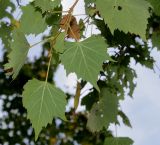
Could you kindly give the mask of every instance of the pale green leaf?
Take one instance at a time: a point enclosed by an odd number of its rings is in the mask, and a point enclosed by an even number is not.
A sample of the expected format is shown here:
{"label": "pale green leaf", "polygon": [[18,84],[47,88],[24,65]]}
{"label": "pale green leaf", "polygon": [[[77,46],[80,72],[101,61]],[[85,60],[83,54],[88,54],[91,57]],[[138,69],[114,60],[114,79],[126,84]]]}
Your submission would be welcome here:
{"label": "pale green leaf", "polygon": [[154,11],[156,15],[160,16],[160,0],[146,0],[150,2],[150,3],[153,7],[153,11]]}
{"label": "pale green leaf", "polygon": [[98,90],[99,90],[98,86],[97,85],[98,75],[100,71],[101,69],[102,71],[102,63],[107,59],[109,60],[110,58],[108,54],[107,53],[107,46],[104,39],[102,37],[98,36],[93,36],[81,42],[66,42],[65,45],[65,49],[64,53],[60,56],[61,61],[65,68],[67,72],[68,73],[75,72],[79,78],[81,78],[89,82]]}
{"label": "pale green leaf", "polygon": [[20,29],[26,34],[36,34],[36,35],[40,33],[44,32],[47,27],[45,20],[42,16],[42,14],[40,12],[35,10],[35,9],[32,5],[28,5],[23,7],[22,6],[22,10],[23,14],[20,20]]}
{"label": "pale green leaf", "polygon": [[143,0],[102,0],[97,0],[96,3],[97,8],[100,12],[101,16],[103,17],[105,21],[108,25],[112,33],[113,33],[115,29],[118,29],[125,32],[126,33],[130,32],[135,34],[140,35],[143,40],[146,40],[146,32],[148,20],[147,20],[150,16],[148,9],[150,5],[149,4],[147,1]]}
{"label": "pale green leaf", "polygon": [[103,127],[108,127],[110,123],[116,122],[117,118],[118,110],[118,98],[115,94],[110,92],[108,89],[109,88],[103,88],[101,91],[100,95],[100,99],[98,103],[94,104],[92,108],[88,119],[87,126],[87,127],[93,132],[99,131],[103,129]]}
{"label": "pale green leaf", "polygon": [[132,142],[134,141],[127,137],[109,137],[105,139],[104,145],[133,145],[134,142]]}
{"label": "pale green leaf", "polygon": [[13,31],[13,36],[12,34],[13,42],[12,40],[10,44],[11,48],[11,51],[8,56],[9,60],[9,61],[6,65],[5,63],[5,68],[6,70],[12,68],[13,68],[13,74],[12,78],[15,79],[23,65],[24,65],[26,59],[30,46],[26,39],[24,34],[18,29],[17,29]]}
{"label": "pale green leaf", "polygon": [[35,0],[35,6],[39,7],[42,11],[44,14],[45,11],[52,10],[60,4],[61,4],[61,1],[59,0]]}
{"label": "pale green leaf", "polygon": [[65,33],[63,32],[64,33],[59,33],[61,34],[57,37],[54,47],[55,51],[59,53],[63,53],[64,51],[64,45]]}
{"label": "pale green leaf", "polygon": [[53,85],[49,83],[34,79],[29,81],[28,82],[24,87],[24,90],[22,95],[23,97],[23,104],[24,106],[27,110],[27,115],[30,120],[35,131],[35,138],[37,139],[42,127],[46,127],[48,123],[52,123],[53,117],[59,117],[64,120],[66,120],[65,115],[66,97],[64,93]]}

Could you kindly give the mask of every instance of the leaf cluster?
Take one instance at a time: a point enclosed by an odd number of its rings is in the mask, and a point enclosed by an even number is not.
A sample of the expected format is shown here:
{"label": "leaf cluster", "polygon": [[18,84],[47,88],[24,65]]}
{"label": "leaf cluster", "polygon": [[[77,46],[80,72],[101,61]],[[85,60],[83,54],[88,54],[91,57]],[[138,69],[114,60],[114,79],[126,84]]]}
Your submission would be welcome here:
{"label": "leaf cluster", "polygon": [[[83,129],[87,131],[87,135],[95,131],[98,135],[96,144],[102,144],[106,145],[111,144],[123,144],[130,145],[134,142],[128,138],[123,138],[113,137],[108,129],[110,124],[119,124],[118,115],[122,118],[124,124],[131,127],[131,124],[128,118],[120,108],[120,101],[124,100],[126,95],[132,97],[136,85],[135,81],[136,75],[135,71],[130,64],[132,58],[136,62],[153,70],[154,60],[150,55],[152,50],[146,42],[151,38],[154,46],[160,47],[160,13],[159,15],[160,2],[156,0],[126,0],[125,2],[121,0],[85,0],[86,18],[82,19],[78,22],[73,12],[75,7],[80,0],[77,0],[71,5],[69,10],[64,12],[60,0],[35,0],[24,6],[15,7],[16,4],[8,0],[0,0],[0,36],[4,45],[4,49],[7,53],[8,61],[4,60],[4,72],[8,75],[13,76],[7,82],[12,79],[15,86],[13,90],[20,84],[25,87],[17,93],[22,94],[23,107],[27,110],[27,117],[30,121],[35,132],[36,140],[42,129],[53,122],[53,118],[58,118],[66,121],[66,117],[70,121],[77,123],[79,119],[83,118]],[[75,72],[80,81],[77,86],[77,92],[75,96],[75,108],[69,112],[75,115],[65,115],[65,109],[68,99],[72,97],[55,86],[52,78],[59,63],[62,64],[66,70],[67,74]],[[80,100],[81,91],[88,81],[94,87],[90,89],[90,93],[83,98],[80,105],[85,105],[88,112],[84,115],[75,114],[75,111]],[[40,59],[35,61],[33,69],[27,58],[29,50],[39,44],[43,44],[43,51]],[[43,35],[43,40],[32,45],[26,40],[30,34],[35,36],[39,35]],[[95,26],[101,33],[97,35],[91,34],[90,38],[85,36],[89,26]],[[22,15],[19,19],[15,18],[12,14],[15,9],[21,9]],[[28,77],[23,79],[19,77],[24,68],[25,72],[22,74]],[[16,92],[8,93],[3,86],[2,92],[8,95]],[[51,31],[48,35],[44,36],[45,31]],[[64,128],[69,122],[63,122]],[[93,141],[96,135],[90,139]],[[142,41],[144,43],[140,43],[137,39]],[[4,82],[7,87],[11,87]],[[10,11],[6,10],[10,7]],[[72,121],[71,117],[75,118]],[[5,77],[3,72],[2,76]]]}

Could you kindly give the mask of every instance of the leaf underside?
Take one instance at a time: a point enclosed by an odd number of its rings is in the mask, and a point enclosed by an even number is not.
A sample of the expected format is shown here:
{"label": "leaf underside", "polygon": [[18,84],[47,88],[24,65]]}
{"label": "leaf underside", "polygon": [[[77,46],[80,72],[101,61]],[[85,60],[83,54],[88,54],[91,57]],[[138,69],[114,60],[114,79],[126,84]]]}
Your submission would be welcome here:
{"label": "leaf underside", "polygon": [[100,71],[102,68],[103,61],[111,59],[107,53],[107,49],[106,48],[107,46],[103,38],[99,36],[93,36],[81,42],[66,42],[65,45],[65,49],[64,53],[60,56],[61,61],[65,68],[67,72],[67,74],[73,72],[75,72],[79,78],[81,78],[89,82],[98,90],[99,90],[98,86],[97,85],[98,75]]}
{"label": "leaf underside", "polygon": [[22,95],[23,97],[23,104],[24,106],[27,110],[27,116],[30,120],[35,131],[35,138],[37,139],[42,127],[46,127],[48,123],[52,123],[53,117],[58,117],[64,120],[66,120],[65,116],[66,98],[65,94],[60,90],[52,85],[52,84],[34,79],[29,81],[28,82],[24,87],[24,91]]}
{"label": "leaf underside", "polygon": [[42,14],[38,11],[36,11],[34,7],[32,5],[28,5],[23,7],[22,6],[22,10],[23,14],[20,20],[20,27],[21,31],[28,35],[29,34],[36,34],[36,35],[40,33],[44,32],[47,27],[45,20],[42,16]]}
{"label": "leaf underside", "polygon": [[148,9],[150,6],[148,2],[144,0],[102,0],[97,0],[96,2],[97,8],[100,12],[105,21],[108,25],[112,33],[114,32],[114,30],[118,29],[125,32],[126,33],[130,32],[140,36],[144,40],[146,40],[146,32],[148,21],[147,19],[151,16],[150,15]]}

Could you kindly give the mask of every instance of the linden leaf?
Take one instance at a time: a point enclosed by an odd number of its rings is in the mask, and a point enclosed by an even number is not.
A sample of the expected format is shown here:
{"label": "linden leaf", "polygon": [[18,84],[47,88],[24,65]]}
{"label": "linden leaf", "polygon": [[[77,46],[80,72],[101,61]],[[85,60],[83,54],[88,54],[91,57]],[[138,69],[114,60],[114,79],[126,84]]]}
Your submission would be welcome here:
{"label": "linden leaf", "polygon": [[64,120],[66,120],[65,114],[66,98],[65,94],[60,90],[52,85],[52,84],[34,79],[29,81],[28,82],[24,87],[24,90],[22,95],[23,97],[23,104],[24,106],[27,110],[27,116],[30,120],[35,131],[35,138],[37,139],[42,127],[46,127],[48,123],[52,123],[53,117],[59,117]]}
{"label": "linden leaf", "polygon": [[132,142],[134,141],[129,138],[125,137],[109,137],[105,139],[104,145],[133,145],[134,142]]}
{"label": "linden leaf", "polygon": [[61,1],[59,0],[35,0],[35,6],[39,7],[42,11],[44,13],[46,11],[51,10],[58,6],[60,3],[61,5]]}
{"label": "linden leaf", "polygon": [[146,40],[146,32],[148,20],[147,20],[150,16],[148,9],[150,6],[148,2],[144,0],[124,0],[97,0],[96,3],[97,8],[100,12],[105,21],[108,25],[112,33],[113,33],[115,29],[118,29],[125,32],[126,33],[130,32],[138,35],[144,40]]}
{"label": "linden leaf", "polygon": [[99,90],[98,86],[97,85],[98,75],[100,71],[101,69],[102,71],[102,63],[107,59],[109,60],[110,58],[108,54],[107,53],[106,45],[105,41],[102,37],[98,36],[93,36],[81,42],[65,42],[65,50],[63,54],[61,55],[60,56],[61,61],[65,68],[67,72],[68,73],[75,72],[79,78],[81,78],[89,82],[98,90]]}
{"label": "linden leaf", "polygon": [[33,33],[31,34],[36,34],[36,35],[40,33],[44,32],[47,27],[46,23],[40,12],[35,10],[35,9],[32,5],[29,5],[22,7],[23,14],[20,20],[20,29],[26,34],[28,34],[26,35]]}
{"label": "linden leaf", "polygon": [[10,44],[11,50],[11,51],[8,56],[9,60],[10,61],[6,64],[5,65],[5,70],[11,69],[12,67],[13,71],[13,75],[12,77],[14,80],[17,76],[20,70],[24,64],[25,62],[25,60],[27,56],[29,49],[30,46],[24,34],[18,29],[17,29],[13,31],[13,36],[12,34],[13,42],[12,40]]}
{"label": "linden leaf", "polygon": [[100,96],[101,97],[99,102],[94,104],[92,108],[88,119],[87,126],[92,132],[94,132],[99,131],[103,129],[103,127],[108,127],[110,123],[116,122],[117,118],[118,110],[118,100],[117,96],[110,92],[107,88],[103,88],[101,91]]}

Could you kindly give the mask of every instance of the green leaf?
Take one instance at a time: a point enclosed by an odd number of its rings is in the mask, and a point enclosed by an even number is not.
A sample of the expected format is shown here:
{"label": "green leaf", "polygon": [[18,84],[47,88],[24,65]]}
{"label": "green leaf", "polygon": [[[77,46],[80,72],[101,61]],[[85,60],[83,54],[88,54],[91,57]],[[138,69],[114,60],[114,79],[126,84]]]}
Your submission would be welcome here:
{"label": "green leaf", "polygon": [[47,27],[45,20],[42,16],[42,14],[38,11],[36,11],[34,7],[32,5],[29,5],[22,7],[23,14],[20,20],[20,29],[26,34],[28,34],[26,35],[33,33],[31,34],[36,34],[36,35],[40,33],[44,32]]}
{"label": "green leaf", "polygon": [[122,119],[123,123],[127,126],[132,128],[132,126],[129,119],[126,114],[122,111],[120,111],[119,109],[118,114]]}
{"label": "green leaf", "polygon": [[24,106],[27,110],[27,115],[30,120],[35,131],[35,138],[37,139],[42,127],[46,127],[48,123],[52,123],[53,117],[59,117],[64,120],[66,120],[65,115],[66,97],[64,93],[60,90],[52,85],[52,84],[34,79],[29,81],[28,82],[24,87],[24,91],[22,95],[23,97],[23,104]]}
{"label": "green leaf", "polygon": [[80,99],[81,91],[81,86],[80,82],[77,81],[77,84],[76,93],[74,97],[74,109],[76,110],[78,107]]}
{"label": "green leaf", "polygon": [[61,4],[61,1],[59,0],[35,0],[35,6],[39,7],[42,11],[44,13],[46,11],[54,9],[54,7],[56,7]]}
{"label": "green leaf", "polygon": [[156,15],[160,16],[160,1],[158,0],[146,0],[149,1],[152,6],[153,6],[153,11],[154,11]]}
{"label": "green leaf", "polygon": [[60,33],[61,34],[57,37],[54,47],[55,51],[59,53],[63,53],[64,52],[64,48],[65,46],[64,45],[65,33],[64,32]]}
{"label": "green leaf", "polygon": [[52,64],[54,65],[58,65],[59,63],[59,54],[54,51],[56,50],[53,50],[52,55]]}
{"label": "green leaf", "polygon": [[106,138],[104,144],[105,145],[133,145],[134,142],[132,142],[134,141],[129,138],[125,137],[108,137],[110,138]]}
{"label": "green leaf", "polygon": [[11,14],[15,8],[14,4],[9,0],[0,0],[0,19],[5,17],[12,18],[12,15],[6,10],[9,6],[11,9]]}
{"label": "green leaf", "polygon": [[[58,25],[60,22],[62,17],[62,13],[56,14],[58,13],[46,13],[45,18],[47,25],[52,26],[52,29],[54,30],[51,30],[57,33],[57,29],[58,29],[58,31],[60,26]],[[53,11],[62,11],[62,7],[60,4],[60,7],[55,7]]]}
{"label": "green leaf", "polygon": [[17,29],[13,31],[13,36],[12,34],[13,42],[12,40],[10,45],[11,47],[11,51],[8,56],[9,60],[10,61],[6,64],[5,65],[5,70],[12,68],[13,68],[13,74],[12,78],[15,79],[17,76],[20,70],[24,64],[25,62],[25,60],[27,56],[30,46],[24,34],[18,29]]}
{"label": "green leaf", "polygon": [[91,92],[86,96],[82,98],[81,105],[85,105],[86,109],[86,110],[90,111],[93,105],[93,104],[99,100],[99,92],[97,92],[94,88],[93,92]]}
{"label": "green leaf", "polygon": [[152,35],[152,41],[153,47],[157,47],[158,50],[160,50],[160,32],[154,32]]}
{"label": "green leaf", "polygon": [[146,40],[146,35],[145,37],[147,26],[148,21],[147,20],[150,16],[148,9],[150,5],[149,4],[147,1],[143,0],[102,0],[97,0],[96,3],[97,7],[100,12],[101,16],[103,17],[105,21],[108,25],[112,33],[114,33],[114,30],[117,29],[124,31],[126,33],[130,32],[141,36],[143,40]]}
{"label": "green leaf", "polygon": [[98,103],[94,104],[92,108],[88,119],[87,126],[92,132],[94,132],[99,131],[103,129],[103,127],[108,127],[110,123],[116,122],[117,118],[118,108],[118,97],[114,94],[110,92],[107,88],[102,88],[100,95],[100,99]]}
{"label": "green leaf", "polygon": [[11,36],[10,36],[12,28],[11,30],[11,26],[6,26],[8,25],[2,22],[0,25],[0,38],[1,38],[5,48],[8,50],[10,50],[10,46]]}
{"label": "green leaf", "polygon": [[65,49],[66,49],[62,55],[60,57],[62,64],[64,64],[65,70],[66,68],[67,73],[75,72],[79,78],[81,78],[89,82],[98,90],[99,90],[98,86],[97,85],[98,73],[99,75],[100,70],[102,70],[102,63],[107,59],[109,60],[110,58],[108,54],[107,55],[107,50],[106,48],[107,46],[104,39],[102,37],[98,36],[93,36],[81,42],[66,42],[65,45]]}

